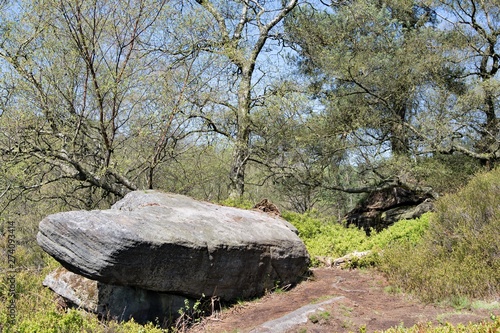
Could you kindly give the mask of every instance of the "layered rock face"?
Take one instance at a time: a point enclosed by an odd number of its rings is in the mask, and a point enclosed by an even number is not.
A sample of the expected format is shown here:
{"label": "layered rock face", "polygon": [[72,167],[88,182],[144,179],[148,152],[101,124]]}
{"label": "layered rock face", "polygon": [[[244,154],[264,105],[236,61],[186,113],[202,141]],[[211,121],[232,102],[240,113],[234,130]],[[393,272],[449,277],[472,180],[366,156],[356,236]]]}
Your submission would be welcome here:
{"label": "layered rock face", "polygon": [[142,290],[194,298],[217,296],[224,300],[258,296],[278,284],[296,284],[307,270],[309,261],[307,252],[294,227],[281,218],[256,211],[249,211],[202,202],[184,196],[153,191],[136,191],[129,194],[110,209],[102,211],[80,211],[59,213],[46,217],[40,224],[37,239],[40,246],[71,272],[106,285],[133,287]]}
{"label": "layered rock face", "polygon": [[417,191],[402,187],[393,187],[382,190],[373,192],[354,209],[348,213],[344,217],[347,224],[351,224],[364,229],[368,234],[372,229],[379,231],[390,226],[399,220],[416,218],[427,212],[431,211],[435,208],[433,204],[434,196],[429,192]]}

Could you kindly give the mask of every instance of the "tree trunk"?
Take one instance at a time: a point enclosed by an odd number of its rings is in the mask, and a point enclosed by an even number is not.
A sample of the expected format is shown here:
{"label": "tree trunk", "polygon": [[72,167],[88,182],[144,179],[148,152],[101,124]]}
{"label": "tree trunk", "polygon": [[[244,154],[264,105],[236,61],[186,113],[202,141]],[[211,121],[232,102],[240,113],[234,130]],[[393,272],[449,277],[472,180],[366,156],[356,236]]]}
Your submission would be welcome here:
{"label": "tree trunk", "polygon": [[[233,65],[237,65],[240,79],[237,96],[237,130],[230,174],[230,182],[229,194],[231,198],[239,198],[244,194],[245,186],[245,170],[250,154],[249,144],[250,146],[251,121],[250,117],[251,95],[251,81],[258,55],[269,37],[269,33],[297,4],[299,0],[289,0],[281,3],[282,7],[277,10],[274,2],[271,9],[266,10],[261,3],[253,2],[237,2],[243,5],[240,18],[230,17],[224,12],[220,11],[211,0],[195,0],[211,14],[217,23],[221,34],[219,38],[225,54]],[[249,29],[259,28],[255,35],[248,31],[248,26],[255,26]],[[272,15],[267,24],[263,24],[262,18]],[[228,29],[227,23],[232,21],[231,25],[233,29]],[[248,33],[250,37],[244,37]],[[244,42],[240,43],[243,37]]]}
{"label": "tree trunk", "polygon": [[[496,144],[500,138],[500,134],[499,121],[496,115],[495,111],[494,98],[491,93],[487,91],[485,98],[485,103],[486,109],[485,111],[486,121],[481,132],[481,138],[477,146],[479,153],[483,153],[488,154],[494,153]],[[492,157],[488,159],[481,159],[480,162],[486,169],[490,170],[494,168],[498,161]]]}
{"label": "tree trunk", "polygon": [[391,149],[393,156],[408,156],[410,151],[409,146],[409,142],[404,123],[406,120],[406,105],[398,108],[393,121],[390,126],[390,139]]}
{"label": "tree trunk", "polygon": [[[495,155],[495,145],[498,144],[500,131],[499,124],[499,120],[496,115],[495,99],[494,94],[489,87],[484,90],[485,95],[484,100],[486,121],[481,132],[481,139],[477,146],[479,153],[483,153]],[[483,82],[486,82],[494,77],[498,72],[500,65],[500,57],[497,56],[495,50],[495,45],[498,35],[490,38],[488,52],[482,56],[482,60],[479,68],[480,72],[479,76]],[[492,169],[495,165],[497,161],[494,157],[489,159],[481,159],[480,163],[488,169]],[[487,68],[490,60],[492,60],[491,67]]]}
{"label": "tree trunk", "polygon": [[238,89],[238,129],[236,138],[232,164],[230,174],[230,182],[229,196],[232,198],[239,198],[243,196],[245,188],[245,171],[249,156],[249,140],[251,128],[250,113],[251,89],[251,79],[254,66],[255,65],[251,64],[242,68],[241,67],[242,77]]}
{"label": "tree trunk", "polygon": [[[248,157],[248,149],[247,145],[243,142],[237,142],[233,155],[233,159],[230,174],[230,185],[229,198],[239,198],[243,196],[245,188],[245,173],[246,165]],[[240,139],[237,140],[240,141]]]}

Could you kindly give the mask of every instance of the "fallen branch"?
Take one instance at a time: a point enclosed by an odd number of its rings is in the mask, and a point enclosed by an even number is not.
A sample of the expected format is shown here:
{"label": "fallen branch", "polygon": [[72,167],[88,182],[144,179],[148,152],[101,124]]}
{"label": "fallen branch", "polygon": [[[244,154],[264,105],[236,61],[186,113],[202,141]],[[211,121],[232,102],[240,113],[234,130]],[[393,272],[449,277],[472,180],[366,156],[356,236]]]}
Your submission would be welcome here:
{"label": "fallen branch", "polygon": [[339,258],[334,259],[334,258],[323,256],[315,256],[316,259],[322,263],[325,264],[326,267],[343,266],[346,264],[351,262],[354,258],[358,259],[364,257],[368,255],[373,251],[362,251],[361,252],[355,251],[344,256]]}

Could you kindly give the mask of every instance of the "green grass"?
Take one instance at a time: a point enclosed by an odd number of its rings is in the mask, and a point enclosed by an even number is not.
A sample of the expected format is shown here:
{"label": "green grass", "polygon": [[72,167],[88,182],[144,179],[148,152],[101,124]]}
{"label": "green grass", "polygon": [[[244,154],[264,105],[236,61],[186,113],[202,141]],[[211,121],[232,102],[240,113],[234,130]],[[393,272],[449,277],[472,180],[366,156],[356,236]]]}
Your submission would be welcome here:
{"label": "green grass", "polygon": [[471,303],[471,308],[474,309],[494,310],[499,310],[500,308],[500,302],[498,301],[488,302],[481,300],[476,300]]}
{"label": "green grass", "polygon": [[330,312],[326,311],[322,311],[314,313],[310,315],[309,315],[308,319],[313,323],[325,323],[329,321],[331,317],[331,316]]}
{"label": "green grass", "polygon": [[424,324],[419,324],[409,328],[399,327],[389,329],[379,333],[496,333],[500,332],[500,319],[495,319],[494,321],[490,321],[478,323],[474,323],[453,325],[447,323],[443,325],[439,326],[430,323]]}

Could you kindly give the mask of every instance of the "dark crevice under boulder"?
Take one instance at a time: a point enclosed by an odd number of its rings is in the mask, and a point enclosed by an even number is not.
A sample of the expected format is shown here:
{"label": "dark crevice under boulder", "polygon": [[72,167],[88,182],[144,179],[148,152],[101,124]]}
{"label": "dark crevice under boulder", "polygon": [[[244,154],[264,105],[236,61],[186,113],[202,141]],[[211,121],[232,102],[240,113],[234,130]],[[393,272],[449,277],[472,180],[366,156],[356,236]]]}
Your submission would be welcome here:
{"label": "dark crevice under boulder", "polygon": [[157,321],[161,324],[167,324],[178,317],[178,310],[186,306],[186,301],[191,307],[196,301],[179,295],[155,292],[134,287],[111,285],[88,279],[80,275],[71,272],[61,267],[47,275],[42,284],[50,289],[65,300],[65,306],[80,308],[96,314],[101,318],[121,321],[132,318],[139,323],[145,323],[153,320]]}

